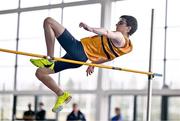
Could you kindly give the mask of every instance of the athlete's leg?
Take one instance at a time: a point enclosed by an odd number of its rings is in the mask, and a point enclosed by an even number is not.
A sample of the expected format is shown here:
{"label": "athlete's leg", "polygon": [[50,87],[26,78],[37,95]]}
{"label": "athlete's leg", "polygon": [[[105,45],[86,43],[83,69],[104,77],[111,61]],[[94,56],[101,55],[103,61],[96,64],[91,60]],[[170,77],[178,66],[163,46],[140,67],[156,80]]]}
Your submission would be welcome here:
{"label": "athlete's leg", "polygon": [[[51,57],[54,57],[54,50],[55,38],[59,37],[64,31],[65,29],[63,26],[56,21],[50,17],[47,17],[44,21],[44,30],[46,43],[47,51],[47,55]],[[50,61],[46,59],[30,59],[31,63],[36,66],[39,67],[50,67],[50,66],[52,67],[53,66],[52,63],[53,65],[52,61]]]}
{"label": "athlete's leg", "polygon": [[[57,112],[61,110],[62,110],[64,103],[68,103],[66,102],[70,101],[71,97],[70,93],[66,92],[66,91],[64,92],[49,75],[50,74],[52,74],[56,72],[56,73],[66,69],[72,68],[76,68],[81,66],[82,65],[68,63],[57,61],[55,63],[54,61],[54,66],[53,70],[49,68],[43,67],[45,68],[38,68],[36,72],[36,77],[50,89],[58,96],[57,99],[57,100],[52,110],[53,112]],[[68,59],[72,59],[73,61],[73,59],[68,53],[63,57],[62,58]],[[83,61],[87,61],[87,58],[82,58]]]}
{"label": "athlete's leg", "polygon": [[[54,57],[54,49],[55,39],[56,37],[63,48],[64,48],[67,53],[63,58],[74,60],[84,61],[84,63],[88,59],[85,53],[82,45],[80,41],[76,40],[63,26],[53,19],[49,17],[44,20],[44,30],[46,43],[47,49],[47,55],[53,57]],[[50,89],[58,96],[57,99],[57,100],[52,110],[53,112],[57,112],[61,110],[65,102],[66,104],[71,98],[71,94],[65,91],[63,93],[63,91],[49,75],[66,69],[72,68],[76,68],[82,66],[77,64],[66,63],[58,61],[53,62],[48,60],[49,59],[31,59],[31,61],[35,66],[39,67],[36,72],[36,77]]]}
{"label": "athlete's leg", "polygon": [[53,57],[54,57],[54,48],[55,38],[59,37],[63,32],[64,32],[65,28],[55,20],[53,18],[49,17],[47,17],[44,21],[44,26],[43,24],[44,28],[44,31],[46,43],[47,49],[47,55]]}
{"label": "athlete's leg", "polygon": [[69,102],[71,99],[72,98],[70,93],[67,92],[62,90],[56,83],[53,79],[53,78],[50,77],[49,74],[53,74],[55,72],[53,71],[49,68],[45,68],[45,67],[43,68],[38,68],[36,72],[36,75],[39,80],[43,83],[57,95],[57,99],[55,104],[54,105],[52,109],[53,112],[57,112],[61,110],[62,110],[64,104]]}
{"label": "athlete's leg", "polygon": [[[65,69],[76,68],[80,67],[82,65],[69,63],[57,61],[53,63],[55,64],[54,65],[53,69],[51,68],[45,68],[47,67],[42,68],[38,68],[36,71],[36,77],[50,89],[58,96],[62,95],[63,94],[63,90],[59,87],[53,79],[53,78],[50,77],[49,74],[52,74],[65,70]],[[66,54],[61,58],[67,59],[74,60],[73,56],[72,58],[68,53]],[[81,56],[81,61],[85,61],[84,62],[88,60],[86,59],[88,58]]]}
{"label": "athlete's leg", "polygon": [[[65,29],[63,26],[53,19],[49,17],[44,20],[44,29],[46,41],[47,49],[47,55],[50,56],[54,57],[54,44],[55,38],[58,38],[58,40],[62,46],[68,52],[69,53],[65,55],[64,58],[76,60],[87,61],[87,58],[85,54],[81,43],[74,38],[67,30],[65,33]],[[76,68],[80,66],[81,65],[73,64],[69,64],[61,62],[56,62],[51,64],[51,63],[44,59],[32,59],[31,62],[38,67],[42,67],[37,69],[36,74],[37,78],[41,81],[50,89],[59,96],[59,95],[63,94],[63,92],[58,86],[55,82],[49,75],[54,73],[54,71],[57,72],[61,71],[65,69],[72,68]],[[46,65],[50,66],[48,68],[44,68],[48,66]],[[76,50],[75,52],[73,51]]]}
{"label": "athlete's leg", "polygon": [[38,68],[36,71],[36,77],[50,89],[58,96],[62,95],[63,93],[62,89],[59,87],[53,79],[53,78],[50,77],[49,74],[53,74],[54,72],[54,71],[48,68],[44,68],[46,67],[42,68]]}
{"label": "athlete's leg", "polygon": [[[55,36],[60,44],[68,54],[71,58],[72,60],[83,61],[87,61],[87,57],[85,53],[81,42],[74,38],[68,30],[63,28],[61,25],[57,25],[60,28],[56,28],[55,24],[52,24],[52,28],[51,26],[50,29],[54,34],[55,35],[51,34],[49,35],[55,38]],[[32,64],[38,67],[47,67],[54,68],[51,66],[54,66],[52,62],[46,59],[31,59]],[[48,57],[49,56],[53,56],[54,52],[54,44],[54,39],[50,39],[48,40],[47,38],[47,49],[48,47],[51,49],[48,49]],[[50,18],[48,18],[47,21],[54,21],[51,23],[56,23],[55,21]],[[46,32],[47,34],[52,33],[50,32]],[[52,29],[54,26],[56,29]],[[60,30],[57,29],[61,28]],[[50,50],[52,50],[53,51],[49,51]],[[44,22],[47,23],[49,22]],[[48,28],[47,30],[49,30]],[[73,67],[75,67],[74,65]],[[60,66],[59,68],[61,68]],[[54,31],[55,30],[57,31]]]}

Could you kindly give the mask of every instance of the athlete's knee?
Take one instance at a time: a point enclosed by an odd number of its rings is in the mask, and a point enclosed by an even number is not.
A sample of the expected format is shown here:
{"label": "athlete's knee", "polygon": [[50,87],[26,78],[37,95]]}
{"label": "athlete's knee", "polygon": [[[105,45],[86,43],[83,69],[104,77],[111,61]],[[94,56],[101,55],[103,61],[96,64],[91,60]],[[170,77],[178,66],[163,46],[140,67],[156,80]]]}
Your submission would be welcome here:
{"label": "athlete's knee", "polygon": [[38,79],[40,79],[46,74],[43,68],[39,68],[37,69],[35,74]]}
{"label": "athlete's knee", "polygon": [[43,26],[45,30],[49,28],[49,27],[53,29],[51,30],[53,30],[56,37],[57,37],[62,34],[65,28],[59,23],[57,21],[50,17],[47,17],[44,21],[44,22]]}
{"label": "athlete's knee", "polygon": [[44,24],[43,25],[44,27],[51,24],[54,20],[53,18],[49,17],[48,17],[44,19]]}

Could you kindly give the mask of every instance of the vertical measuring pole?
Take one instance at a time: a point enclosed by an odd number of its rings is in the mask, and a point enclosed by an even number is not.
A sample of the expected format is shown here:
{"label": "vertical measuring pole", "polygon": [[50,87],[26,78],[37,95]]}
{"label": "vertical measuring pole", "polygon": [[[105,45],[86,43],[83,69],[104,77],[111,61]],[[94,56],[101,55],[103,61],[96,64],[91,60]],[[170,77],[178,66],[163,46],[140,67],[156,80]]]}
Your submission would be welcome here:
{"label": "vertical measuring pole", "polygon": [[[152,81],[153,75],[148,75],[148,85],[147,100],[147,108],[146,121],[151,121],[151,108],[152,100],[151,102],[152,98]],[[150,49],[149,64],[149,72],[153,71],[152,70],[152,52],[153,38],[153,32],[154,18],[154,9],[152,9],[151,14],[151,26],[150,41]]]}

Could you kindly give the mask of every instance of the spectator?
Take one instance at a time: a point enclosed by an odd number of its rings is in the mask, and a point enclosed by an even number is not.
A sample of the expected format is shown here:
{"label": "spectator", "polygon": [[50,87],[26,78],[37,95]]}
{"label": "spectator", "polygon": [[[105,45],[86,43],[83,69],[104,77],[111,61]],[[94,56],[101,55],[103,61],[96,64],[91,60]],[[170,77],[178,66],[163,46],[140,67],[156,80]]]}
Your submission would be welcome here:
{"label": "spectator", "polygon": [[123,121],[120,108],[118,107],[115,108],[115,114],[117,114],[113,117],[112,117],[111,121]]}
{"label": "spectator", "polygon": [[46,111],[43,109],[44,104],[41,102],[39,104],[39,109],[36,114],[36,120],[41,120],[41,121],[45,120]]}
{"label": "spectator", "polygon": [[86,121],[84,114],[80,111],[77,104],[75,103],[73,103],[72,107],[73,109],[71,113],[67,116],[67,121],[78,121],[76,120],[81,121]]}
{"label": "spectator", "polygon": [[31,110],[31,104],[29,102],[28,106],[28,110],[24,112],[23,117],[24,121],[33,121],[35,118],[35,112]]}

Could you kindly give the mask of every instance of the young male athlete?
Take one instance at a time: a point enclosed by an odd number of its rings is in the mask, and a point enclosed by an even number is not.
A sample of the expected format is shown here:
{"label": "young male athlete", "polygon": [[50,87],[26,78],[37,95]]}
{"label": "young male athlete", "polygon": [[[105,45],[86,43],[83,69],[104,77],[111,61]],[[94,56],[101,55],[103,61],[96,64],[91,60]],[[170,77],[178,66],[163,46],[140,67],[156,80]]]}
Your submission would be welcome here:
{"label": "young male athlete", "polygon": [[[62,90],[49,75],[50,74],[56,73],[66,69],[75,68],[82,66],[78,64],[67,63],[58,61],[53,61],[54,53],[54,49],[55,37],[64,49],[66,53],[62,58],[80,61],[86,62],[89,59],[93,63],[99,64],[102,63],[113,60],[115,58],[128,53],[132,50],[132,44],[129,38],[129,36],[133,34],[137,29],[137,19],[132,16],[126,15],[122,15],[116,25],[116,31],[110,31],[103,28],[93,28],[82,22],[78,25],[81,27],[90,32],[97,34],[97,35],[90,37],[83,38],[79,41],[72,36],[63,26],[53,19],[49,17],[44,20],[44,30],[47,49],[47,58],[39,59],[30,59],[31,63],[36,66],[39,67],[36,71],[36,77],[50,89],[57,95],[57,100],[52,110],[53,112],[57,112],[62,110],[64,104],[70,101],[71,97],[72,98],[70,93]],[[91,75],[93,73],[94,67],[90,66],[86,69],[87,75]]]}

